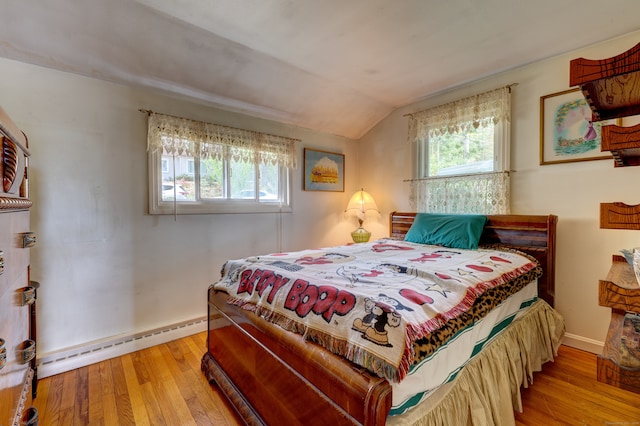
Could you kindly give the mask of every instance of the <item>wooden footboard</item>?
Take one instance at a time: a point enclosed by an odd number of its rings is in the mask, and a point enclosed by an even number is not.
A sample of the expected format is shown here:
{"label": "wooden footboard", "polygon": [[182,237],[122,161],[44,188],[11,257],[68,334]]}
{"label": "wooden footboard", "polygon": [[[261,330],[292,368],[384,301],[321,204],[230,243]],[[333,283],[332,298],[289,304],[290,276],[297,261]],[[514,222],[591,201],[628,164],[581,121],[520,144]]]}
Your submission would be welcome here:
{"label": "wooden footboard", "polygon": [[203,358],[202,368],[210,382],[215,382],[222,390],[247,424],[271,424],[340,425],[347,424],[384,425],[391,406],[391,387],[388,382],[304,339],[254,315],[248,315],[239,308],[226,303],[226,294],[209,289],[209,318],[208,351]]}

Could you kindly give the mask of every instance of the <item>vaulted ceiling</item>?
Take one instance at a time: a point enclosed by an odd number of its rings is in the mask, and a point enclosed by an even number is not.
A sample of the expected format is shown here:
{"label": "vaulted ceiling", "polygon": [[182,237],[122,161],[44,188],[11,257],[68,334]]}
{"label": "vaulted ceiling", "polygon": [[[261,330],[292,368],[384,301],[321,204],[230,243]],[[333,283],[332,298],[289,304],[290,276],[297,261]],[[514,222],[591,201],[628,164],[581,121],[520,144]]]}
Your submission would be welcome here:
{"label": "vaulted ceiling", "polygon": [[448,88],[640,29],[640,1],[632,0],[193,0],[3,0],[0,10],[0,56],[11,59],[114,82],[159,89],[231,110],[351,138],[358,138],[395,109]]}

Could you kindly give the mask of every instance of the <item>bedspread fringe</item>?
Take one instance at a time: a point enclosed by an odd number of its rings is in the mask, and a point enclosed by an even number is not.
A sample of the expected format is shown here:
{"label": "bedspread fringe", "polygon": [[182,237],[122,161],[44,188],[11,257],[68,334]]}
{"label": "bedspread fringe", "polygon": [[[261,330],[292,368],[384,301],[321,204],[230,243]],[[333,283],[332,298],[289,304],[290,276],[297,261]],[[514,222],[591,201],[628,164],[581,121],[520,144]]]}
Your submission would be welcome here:
{"label": "bedspread fringe", "polygon": [[512,280],[519,277],[524,281],[528,282],[538,278],[542,275],[542,268],[536,263],[531,263],[504,274],[494,280],[478,284],[475,288],[469,288],[463,300],[453,309],[443,314],[437,315],[430,320],[418,325],[414,324],[408,324],[407,329],[408,339],[414,341],[423,337],[445,325],[446,323],[472,308],[474,303],[478,297],[482,295],[486,290],[507,284]]}
{"label": "bedspread fringe", "polygon": [[453,425],[515,425],[514,411],[522,412],[521,386],[528,387],[529,381],[533,382],[533,372],[541,370],[542,364],[553,359],[556,354],[565,330],[563,318],[543,300],[538,300],[523,317],[518,319],[469,363],[453,382],[445,385],[428,399],[405,414],[389,417],[386,425],[411,425],[416,426]]}

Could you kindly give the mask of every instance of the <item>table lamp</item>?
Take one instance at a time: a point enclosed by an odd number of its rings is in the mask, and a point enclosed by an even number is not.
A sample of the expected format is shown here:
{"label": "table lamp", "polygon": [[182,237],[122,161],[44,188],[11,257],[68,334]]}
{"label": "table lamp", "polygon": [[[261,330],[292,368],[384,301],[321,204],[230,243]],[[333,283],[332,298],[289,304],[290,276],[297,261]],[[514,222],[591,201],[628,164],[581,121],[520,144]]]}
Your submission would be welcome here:
{"label": "table lamp", "polygon": [[371,233],[362,227],[365,215],[368,211],[374,211],[380,213],[372,196],[362,189],[352,196],[345,211],[347,214],[356,216],[358,219],[359,227],[351,233],[354,242],[360,243],[369,241]]}

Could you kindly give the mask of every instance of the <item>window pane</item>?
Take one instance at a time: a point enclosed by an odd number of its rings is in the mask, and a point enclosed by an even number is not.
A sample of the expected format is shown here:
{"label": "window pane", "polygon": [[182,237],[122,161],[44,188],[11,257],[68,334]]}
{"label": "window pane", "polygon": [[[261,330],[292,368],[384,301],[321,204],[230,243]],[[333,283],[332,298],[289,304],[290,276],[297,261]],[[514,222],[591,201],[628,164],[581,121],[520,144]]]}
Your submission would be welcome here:
{"label": "window pane", "polygon": [[224,182],[223,175],[224,177],[223,161],[219,159],[217,160],[209,158],[200,160],[200,199],[207,199],[222,198],[224,193]]}
{"label": "window pane", "polygon": [[193,176],[188,173],[188,163],[194,161],[193,157],[185,156],[163,156],[162,161],[162,201],[186,201],[195,199],[195,192],[193,188]]}
{"label": "window pane", "polygon": [[174,177],[173,172],[173,157],[171,156],[167,156],[163,155],[161,161],[161,166],[162,180],[164,181],[169,180],[173,180]]}
{"label": "window pane", "polygon": [[429,176],[475,173],[493,171],[494,157],[494,130],[493,126],[478,128],[466,133],[445,134],[429,138]]}
{"label": "window pane", "polygon": [[259,168],[260,172],[260,191],[259,195],[260,201],[279,201],[279,189],[278,185],[279,181],[279,167],[275,165],[267,165],[261,164]]}
{"label": "window pane", "polygon": [[232,160],[229,165],[230,169],[230,190],[231,198],[236,199],[256,199],[256,165]]}

